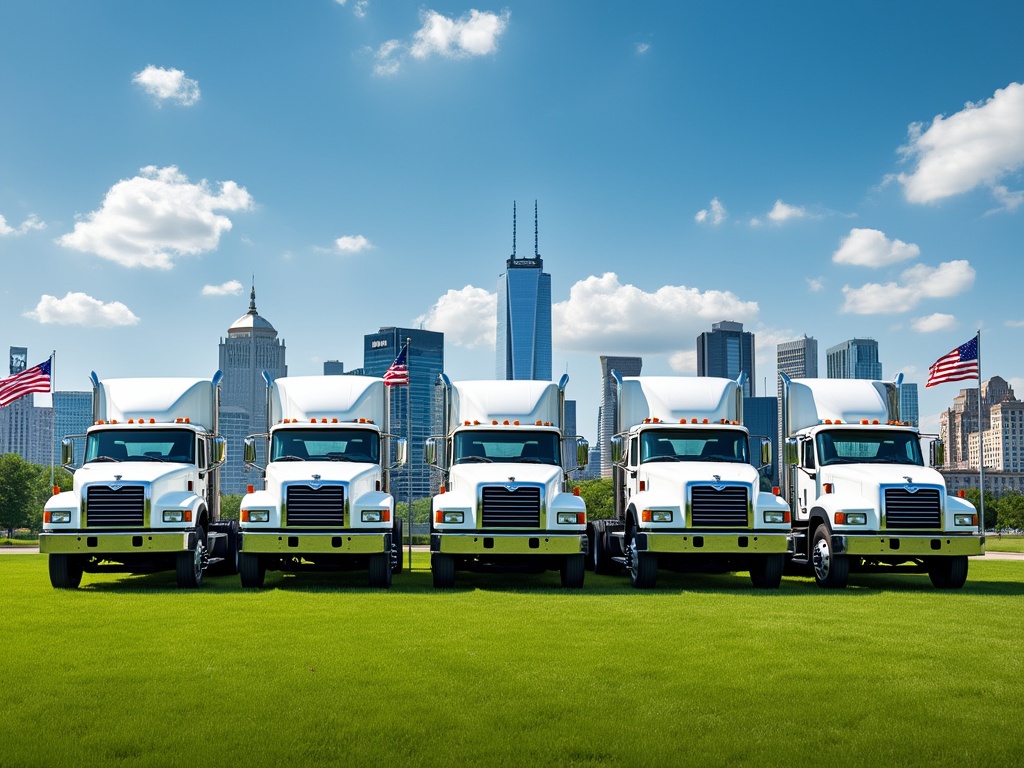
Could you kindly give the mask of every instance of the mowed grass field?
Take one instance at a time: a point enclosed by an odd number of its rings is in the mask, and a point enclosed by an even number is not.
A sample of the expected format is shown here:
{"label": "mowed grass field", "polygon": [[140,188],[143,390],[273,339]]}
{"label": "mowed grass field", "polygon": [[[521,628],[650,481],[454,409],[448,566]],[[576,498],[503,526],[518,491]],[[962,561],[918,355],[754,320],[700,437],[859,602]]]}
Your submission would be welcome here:
{"label": "mowed grass field", "polygon": [[616,766],[831,765],[1018,766],[1024,752],[1024,561],[972,561],[968,585],[959,592],[936,592],[925,576],[855,576],[845,591],[823,592],[809,579],[786,577],[779,591],[754,591],[746,575],[659,574],[658,590],[636,593],[624,578],[588,575],[585,590],[568,593],[558,586],[558,576],[459,574],[455,591],[434,592],[425,554],[416,553],[415,568],[397,576],[390,591],[365,588],[365,574],[268,575],[268,589],[243,593],[236,578],[211,578],[199,592],[178,591],[171,573],[143,577],[86,575],[80,591],[51,590],[44,555],[0,556],[2,679],[0,699],[0,766],[388,765],[497,765]]}

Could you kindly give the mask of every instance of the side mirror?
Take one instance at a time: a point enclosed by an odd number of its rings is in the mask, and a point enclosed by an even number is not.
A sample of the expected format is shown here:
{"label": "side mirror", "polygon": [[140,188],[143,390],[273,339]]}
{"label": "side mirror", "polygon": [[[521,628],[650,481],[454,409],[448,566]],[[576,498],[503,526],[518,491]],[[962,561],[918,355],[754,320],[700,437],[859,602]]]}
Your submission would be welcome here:
{"label": "side mirror", "polygon": [[256,461],[256,447],[255,438],[251,437],[245,437],[243,444],[243,462],[248,465],[254,465]]}
{"label": "side mirror", "polygon": [[66,437],[61,440],[61,464],[65,469],[74,464],[74,444],[71,438]]}
{"label": "side mirror", "polygon": [[620,436],[613,436],[610,441],[611,453],[611,459],[613,464],[622,464],[624,457],[624,439]]}
{"label": "side mirror", "polygon": [[577,469],[583,469],[589,464],[589,443],[584,439],[579,439],[576,448],[576,453]]}
{"label": "side mirror", "polygon": [[408,460],[408,443],[406,438],[397,438],[395,444],[395,460],[391,467],[404,466]]}
{"label": "side mirror", "polygon": [[795,465],[799,464],[799,446],[797,438],[787,438],[784,447],[784,460],[787,465]]}
{"label": "side mirror", "polygon": [[773,462],[772,461],[772,444],[770,438],[760,438],[760,465],[762,468],[771,466]]}
{"label": "side mirror", "polygon": [[432,466],[438,466],[437,460],[438,438],[430,437],[425,440],[424,451],[424,460],[427,465]]}
{"label": "side mirror", "polygon": [[930,462],[933,467],[945,467],[945,446],[943,440],[936,440],[932,442],[930,449]]}
{"label": "side mirror", "polygon": [[227,454],[227,439],[224,437],[219,435],[214,437],[213,444],[213,463],[214,467],[218,467],[222,465],[226,462]]}

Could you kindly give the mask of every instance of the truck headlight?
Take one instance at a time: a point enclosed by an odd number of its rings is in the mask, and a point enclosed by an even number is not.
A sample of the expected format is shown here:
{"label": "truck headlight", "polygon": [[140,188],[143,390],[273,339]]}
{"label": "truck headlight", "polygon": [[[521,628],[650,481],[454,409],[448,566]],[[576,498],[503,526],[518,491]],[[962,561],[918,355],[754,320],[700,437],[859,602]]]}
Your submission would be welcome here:
{"label": "truck headlight", "polygon": [[241,510],[241,522],[246,523],[265,523],[269,522],[270,512],[269,510]]}
{"label": "truck headlight", "polygon": [[867,521],[867,513],[863,512],[837,512],[835,515],[835,520],[836,524],[855,525],[865,525]]}
{"label": "truck headlight", "polygon": [[565,525],[582,524],[586,522],[585,517],[585,513],[567,512],[559,512],[557,515],[557,523]]}
{"label": "truck headlight", "polygon": [[[958,526],[977,526],[977,515],[971,514],[954,514],[954,524]],[[52,522],[57,522],[55,517]],[[55,516],[58,513],[54,513]]]}
{"label": "truck headlight", "polygon": [[673,514],[671,510],[654,510],[646,509],[641,511],[641,522],[646,523],[670,523],[673,519]]}
{"label": "truck headlight", "polygon": [[784,511],[764,511],[763,518],[764,522],[768,524],[778,524],[787,522],[787,513]]}
{"label": "truck headlight", "polygon": [[362,510],[360,516],[363,523],[379,523],[384,521],[384,510]]}
{"label": "truck headlight", "polygon": [[184,512],[183,510],[164,510],[162,513],[162,521],[165,523],[181,523],[185,521]]}
{"label": "truck headlight", "polygon": [[54,524],[66,524],[70,523],[71,515],[70,511],[52,511],[46,513],[44,517],[44,522],[48,522]]}
{"label": "truck headlight", "polygon": [[450,511],[438,510],[436,518],[436,522],[441,523],[456,524],[460,524],[464,522],[464,511]]}

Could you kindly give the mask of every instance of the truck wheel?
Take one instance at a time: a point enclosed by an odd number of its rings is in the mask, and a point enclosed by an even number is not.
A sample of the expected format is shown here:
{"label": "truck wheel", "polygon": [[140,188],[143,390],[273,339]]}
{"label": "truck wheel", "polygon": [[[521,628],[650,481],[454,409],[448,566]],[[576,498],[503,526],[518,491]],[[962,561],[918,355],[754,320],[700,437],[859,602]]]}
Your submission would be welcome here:
{"label": "truck wheel", "polygon": [[402,572],[404,567],[403,548],[403,519],[396,518],[392,534],[392,546],[394,554],[396,555],[395,564],[392,569],[394,574],[398,574]]}
{"label": "truck wheel", "polygon": [[226,534],[225,543],[225,550],[223,554],[223,561],[216,566],[216,574],[221,575],[236,575],[239,571],[239,560],[238,539],[239,529],[237,520],[232,520],[227,522],[226,526],[222,523],[219,524]]}
{"label": "truck wheel", "polygon": [[266,565],[259,555],[249,553],[241,552],[238,556],[239,565],[238,570],[242,588],[260,588],[264,586],[266,571]]}
{"label": "truck wheel", "polygon": [[952,557],[937,557],[932,559],[928,565],[928,573],[933,586],[942,589],[959,589],[963,587],[966,581],[968,573],[968,556],[954,556]]}
{"label": "truck wheel", "polygon": [[585,571],[585,556],[581,553],[566,556],[560,568],[561,585],[566,588],[578,589],[584,587]]}
{"label": "truck wheel", "polygon": [[384,588],[390,587],[392,574],[391,559],[391,552],[381,552],[370,555],[369,560],[369,587]]}
{"label": "truck wheel", "polygon": [[782,554],[770,554],[757,556],[750,570],[750,576],[753,586],[757,588],[774,589],[780,587],[786,557]]}
{"label": "truck wheel", "polygon": [[656,586],[657,574],[657,558],[655,553],[638,551],[636,547],[635,538],[631,537],[627,546],[629,550],[630,574],[630,581],[633,587],[639,589],[651,589]]}
{"label": "truck wheel", "polygon": [[67,554],[50,554],[48,561],[49,574],[52,587],[58,589],[77,589],[81,582],[83,571],[83,563],[80,557]]}
{"label": "truck wheel", "polygon": [[849,570],[849,561],[846,556],[835,554],[829,531],[825,525],[820,525],[815,531],[812,546],[811,556],[816,583],[822,588],[845,588],[848,582]]}
{"label": "truck wheel", "polygon": [[613,566],[607,543],[607,535],[605,526],[596,524],[593,527],[593,535],[590,544],[591,549],[590,556],[592,569],[595,574],[602,575],[612,574]]}
{"label": "truck wheel", "polygon": [[202,586],[204,562],[206,554],[206,535],[202,528],[197,528],[197,540],[194,550],[179,552],[176,561],[176,572],[178,587],[183,588],[194,589]]}
{"label": "truck wheel", "polygon": [[431,556],[431,568],[433,579],[433,587],[441,589],[454,587],[455,581],[455,567],[454,558],[450,555],[439,553],[433,553]]}

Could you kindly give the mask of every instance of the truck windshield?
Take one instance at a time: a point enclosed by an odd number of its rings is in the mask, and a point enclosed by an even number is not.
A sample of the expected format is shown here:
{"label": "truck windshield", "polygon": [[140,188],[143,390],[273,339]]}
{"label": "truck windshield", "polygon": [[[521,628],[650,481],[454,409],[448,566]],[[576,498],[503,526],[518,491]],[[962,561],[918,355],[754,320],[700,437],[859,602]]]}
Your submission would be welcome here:
{"label": "truck windshield", "polygon": [[713,461],[743,463],[749,463],[748,435],[741,430],[701,429],[672,430],[664,429],[648,429],[641,433],[641,449],[640,462],[703,461]]}
{"label": "truck windshield", "polygon": [[486,431],[468,431],[457,433],[454,438],[454,463],[485,462],[537,463],[555,465],[560,465],[560,444],[559,435],[555,432],[527,430],[488,430]]}
{"label": "truck windshield", "polygon": [[280,429],[273,434],[271,444],[270,461],[344,461],[366,463],[379,463],[380,441],[377,433],[362,429]]}
{"label": "truck windshield", "polygon": [[846,430],[838,429],[818,433],[816,440],[819,464],[823,466],[851,463],[885,463],[924,466],[917,434],[911,432],[886,430]]}
{"label": "truck windshield", "polygon": [[195,440],[194,433],[188,430],[170,429],[126,429],[124,430],[104,430],[91,433],[87,438],[85,462],[118,461],[161,461],[193,464],[195,454]]}

